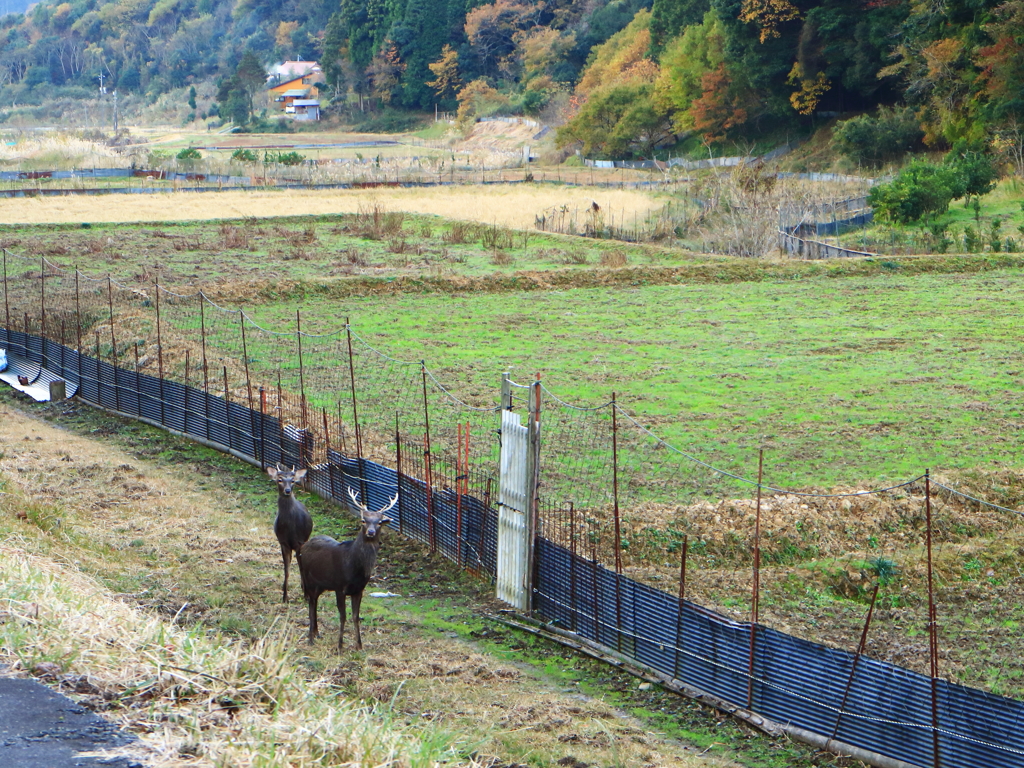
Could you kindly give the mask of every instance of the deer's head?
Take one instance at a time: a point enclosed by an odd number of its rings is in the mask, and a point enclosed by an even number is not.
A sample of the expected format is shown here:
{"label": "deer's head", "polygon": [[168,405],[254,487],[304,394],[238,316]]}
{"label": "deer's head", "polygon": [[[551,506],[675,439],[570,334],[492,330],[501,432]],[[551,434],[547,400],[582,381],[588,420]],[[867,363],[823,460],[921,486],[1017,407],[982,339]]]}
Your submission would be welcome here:
{"label": "deer's head", "polygon": [[284,496],[290,496],[292,493],[293,486],[304,478],[307,472],[305,468],[296,470],[294,466],[289,470],[278,465],[275,467],[267,467],[266,471],[271,478],[276,481],[279,489],[279,493]]}
{"label": "deer's head", "polygon": [[399,497],[396,493],[389,503],[379,510],[373,511],[358,501],[358,494],[348,487],[348,493],[354,507],[359,510],[365,538],[371,541],[375,539],[378,534],[380,527],[391,522],[390,518],[386,517],[385,513],[391,509],[397,502]]}

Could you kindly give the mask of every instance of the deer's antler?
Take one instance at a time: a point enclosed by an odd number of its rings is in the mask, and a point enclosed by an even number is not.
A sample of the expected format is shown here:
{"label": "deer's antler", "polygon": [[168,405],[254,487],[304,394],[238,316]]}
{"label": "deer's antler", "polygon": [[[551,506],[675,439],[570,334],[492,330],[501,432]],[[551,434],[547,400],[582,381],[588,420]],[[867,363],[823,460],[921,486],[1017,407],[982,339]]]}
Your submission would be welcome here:
{"label": "deer's antler", "polygon": [[360,509],[365,511],[369,511],[366,506],[358,501],[358,492],[354,492],[351,487],[347,487],[347,491],[349,496],[354,504]]}
{"label": "deer's antler", "polygon": [[396,492],[396,494],[390,501],[387,505],[378,511],[378,514],[383,514],[391,509],[399,501],[399,496]]}

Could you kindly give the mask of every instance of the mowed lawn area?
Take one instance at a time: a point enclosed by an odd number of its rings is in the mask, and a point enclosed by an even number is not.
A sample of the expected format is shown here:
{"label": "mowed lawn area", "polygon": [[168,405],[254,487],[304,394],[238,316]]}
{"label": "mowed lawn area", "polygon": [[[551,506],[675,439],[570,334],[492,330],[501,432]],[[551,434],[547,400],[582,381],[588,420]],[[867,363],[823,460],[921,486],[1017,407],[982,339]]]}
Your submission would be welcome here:
{"label": "mowed lawn area", "polygon": [[1024,296],[1024,273],[1017,269],[993,272],[767,282],[495,293],[429,294],[337,299],[316,298],[247,307],[255,320],[270,327],[293,327],[296,308],[302,310],[304,331],[325,332],[350,315],[355,330],[376,347],[400,359],[425,360],[448,388],[482,405],[489,392],[496,398],[502,371],[525,383],[539,371],[548,387],[566,401],[591,404],[608,400],[612,392],[645,424],[675,445],[723,467],[755,476],[758,448],[765,447],[765,481],[790,488],[882,483],[917,476],[924,470],[1020,468],[1023,463],[1021,385],[1024,372],[1020,310]]}

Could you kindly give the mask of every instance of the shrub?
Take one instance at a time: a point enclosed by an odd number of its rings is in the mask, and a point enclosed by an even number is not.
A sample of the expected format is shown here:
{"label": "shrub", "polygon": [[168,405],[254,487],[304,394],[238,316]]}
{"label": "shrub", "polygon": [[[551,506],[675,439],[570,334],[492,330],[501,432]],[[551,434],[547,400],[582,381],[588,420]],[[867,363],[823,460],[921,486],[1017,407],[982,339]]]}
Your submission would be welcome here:
{"label": "shrub", "polygon": [[840,152],[855,162],[875,164],[898,158],[918,145],[924,135],[911,108],[887,109],[883,107],[876,118],[865,114],[840,123],[834,129],[833,141]]}
{"label": "shrub", "polygon": [[181,161],[194,161],[202,159],[202,155],[199,150],[193,147],[190,147],[183,149],[177,153],[176,158]]}
{"label": "shrub", "polygon": [[237,149],[231,154],[231,159],[238,162],[253,163],[258,162],[258,154],[249,149]]}
{"label": "shrub", "polygon": [[946,211],[957,190],[962,187],[962,180],[951,166],[937,165],[915,159],[908,165],[890,182],[873,187],[867,200],[881,220],[903,224],[916,221],[929,214],[940,214]]}
{"label": "shrub", "polygon": [[267,158],[268,162],[274,162],[288,166],[294,166],[302,164],[305,160],[305,156],[295,151],[289,152],[281,152],[274,155],[269,152]]}
{"label": "shrub", "polygon": [[958,184],[954,192],[954,199],[983,195],[995,189],[998,172],[992,157],[963,142],[958,142],[944,159],[944,164],[953,169],[958,176]]}

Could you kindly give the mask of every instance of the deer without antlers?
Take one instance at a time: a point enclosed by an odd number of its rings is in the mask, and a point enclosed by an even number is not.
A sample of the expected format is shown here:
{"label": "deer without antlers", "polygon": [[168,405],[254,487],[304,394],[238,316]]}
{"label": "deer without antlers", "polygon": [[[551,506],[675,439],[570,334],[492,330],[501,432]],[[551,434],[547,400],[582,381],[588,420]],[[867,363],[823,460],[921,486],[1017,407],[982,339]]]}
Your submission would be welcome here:
{"label": "deer without antlers", "polygon": [[355,508],[359,510],[362,526],[355,540],[340,543],[330,537],[322,535],[315,536],[303,546],[298,559],[303,588],[309,607],[309,642],[313,642],[318,635],[317,608],[319,596],[326,591],[335,591],[340,621],[338,648],[340,653],[343,646],[343,637],[346,619],[345,596],[351,596],[353,617],[355,628],[356,649],[362,649],[360,626],[360,606],[364,588],[371,578],[380,545],[380,527],[392,521],[384,515],[398,502],[398,494],[384,507],[374,512],[358,501],[359,495],[349,488],[348,493]]}
{"label": "deer without antlers", "polygon": [[274,530],[280,545],[284,567],[283,602],[287,602],[289,570],[293,552],[298,555],[303,545],[309,540],[313,526],[313,521],[305,507],[294,495],[293,486],[305,477],[307,469],[296,470],[294,466],[289,470],[282,468],[279,463],[276,467],[267,467],[267,474],[276,481],[278,488],[278,511],[274,523]]}

